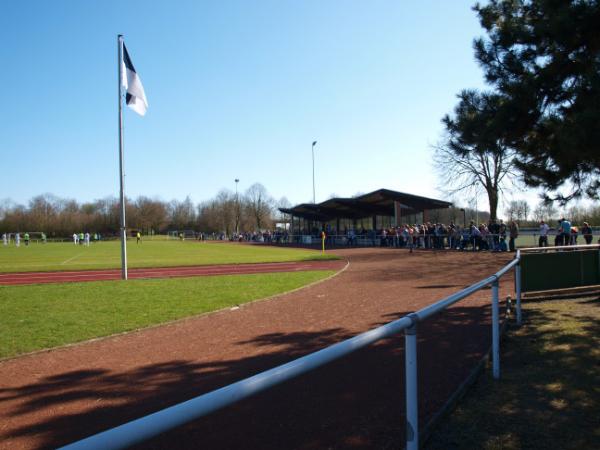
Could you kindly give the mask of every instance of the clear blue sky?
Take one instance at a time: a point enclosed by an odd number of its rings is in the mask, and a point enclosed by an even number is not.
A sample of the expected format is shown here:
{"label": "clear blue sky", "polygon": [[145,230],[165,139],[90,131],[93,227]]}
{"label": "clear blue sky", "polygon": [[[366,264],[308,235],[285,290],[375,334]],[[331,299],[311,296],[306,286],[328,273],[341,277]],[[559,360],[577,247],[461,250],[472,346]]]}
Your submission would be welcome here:
{"label": "clear blue sky", "polygon": [[143,195],[182,199],[188,194],[196,202],[212,198],[221,188],[235,189],[234,178],[240,178],[240,191],[259,181],[276,199],[285,196],[293,203],[312,201],[311,143],[315,139],[317,202],[333,195],[346,196],[383,187],[442,199],[432,167],[430,146],[440,139],[442,115],[451,111],[461,88],[483,88],[482,74],[473,57],[472,40],[483,33],[471,8],[474,1],[201,1],[57,1],[3,2],[0,11],[0,100],[0,151],[3,168],[0,184],[0,196],[25,204],[32,196],[46,192],[83,201],[118,194],[117,100],[117,34],[122,33],[151,105],[143,118],[125,109],[126,194],[131,197]]}

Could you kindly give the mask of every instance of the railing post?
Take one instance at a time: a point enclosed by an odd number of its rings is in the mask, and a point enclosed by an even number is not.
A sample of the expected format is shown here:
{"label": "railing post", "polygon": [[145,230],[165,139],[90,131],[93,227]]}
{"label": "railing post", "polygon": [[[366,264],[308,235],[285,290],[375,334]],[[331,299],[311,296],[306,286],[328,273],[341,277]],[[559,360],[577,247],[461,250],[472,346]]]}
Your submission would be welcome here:
{"label": "railing post", "polygon": [[493,370],[493,379],[500,379],[500,369],[499,346],[499,283],[497,278],[492,284],[492,348]]}
{"label": "railing post", "polygon": [[405,329],[405,379],[406,401],[406,450],[418,450],[419,446],[418,407],[417,356],[417,324],[418,316],[413,313],[408,316],[412,321],[412,327]]}
{"label": "railing post", "polygon": [[515,279],[516,301],[516,308],[517,326],[521,326],[522,322],[521,301],[521,270],[520,263],[515,266]]}

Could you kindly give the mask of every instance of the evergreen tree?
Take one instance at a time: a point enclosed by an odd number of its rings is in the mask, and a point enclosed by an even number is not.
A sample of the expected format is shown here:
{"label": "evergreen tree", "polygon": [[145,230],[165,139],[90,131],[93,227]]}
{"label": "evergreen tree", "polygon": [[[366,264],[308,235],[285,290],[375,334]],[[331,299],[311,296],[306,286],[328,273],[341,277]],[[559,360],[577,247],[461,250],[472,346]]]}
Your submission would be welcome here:
{"label": "evergreen tree", "polygon": [[[515,162],[527,185],[549,189],[554,198],[566,202],[573,198],[584,196],[594,199],[599,199],[600,179],[600,7],[598,0],[492,0],[483,5],[478,3],[474,8],[488,36],[475,41],[476,58],[484,69],[486,79],[505,100],[498,115],[506,132],[506,144],[517,151]],[[564,190],[567,180],[571,183],[567,192],[558,192]]]}

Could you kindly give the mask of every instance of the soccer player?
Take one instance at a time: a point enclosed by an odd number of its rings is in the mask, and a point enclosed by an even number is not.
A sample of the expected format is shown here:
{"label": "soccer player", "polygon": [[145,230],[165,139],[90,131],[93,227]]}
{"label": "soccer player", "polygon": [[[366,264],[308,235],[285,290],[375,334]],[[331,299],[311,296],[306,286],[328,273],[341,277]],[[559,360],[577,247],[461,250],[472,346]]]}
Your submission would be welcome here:
{"label": "soccer player", "polygon": [[30,237],[28,232],[27,231],[24,235],[24,238],[25,246],[28,246],[29,245]]}
{"label": "soccer player", "polygon": [[90,236],[89,232],[86,232],[84,238],[85,247],[86,246],[90,247]]}
{"label": "soccer player", "polygon": [[136,235],[136,244],[139,244],[141,241],[141,233],[138,231]]}
{"label": "soccer player", "polygon": [[3,233],[2,238],[4,247],[5,246],[9,245],[8,244],[8,238],[7,233]]}
{"label": "soccer player", "polygon": [[20,234],[18,231],[15,235],[15,241],[16,247],[20,247]]}

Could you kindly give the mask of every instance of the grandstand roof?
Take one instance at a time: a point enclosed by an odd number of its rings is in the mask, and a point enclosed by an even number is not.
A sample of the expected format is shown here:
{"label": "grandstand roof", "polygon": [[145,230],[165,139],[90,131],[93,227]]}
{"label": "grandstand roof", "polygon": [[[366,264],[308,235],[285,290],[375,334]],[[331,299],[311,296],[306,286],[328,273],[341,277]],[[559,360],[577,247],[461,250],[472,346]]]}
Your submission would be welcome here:
{"label": "grandstand roof", "polygon": [[380,189],[366,194],[351,198],[333,198],[318,204],[312,204],[306,203],[297,205],[291,208],[278,208],[281,212],[309,220],[324,221],[341,218],[357,219],[374,215],[389,216],[394,216],[394,202],[399,202],[403,213],[410,214],[421,212],[425,210],[448,208],[452,203],[386,189]]}

